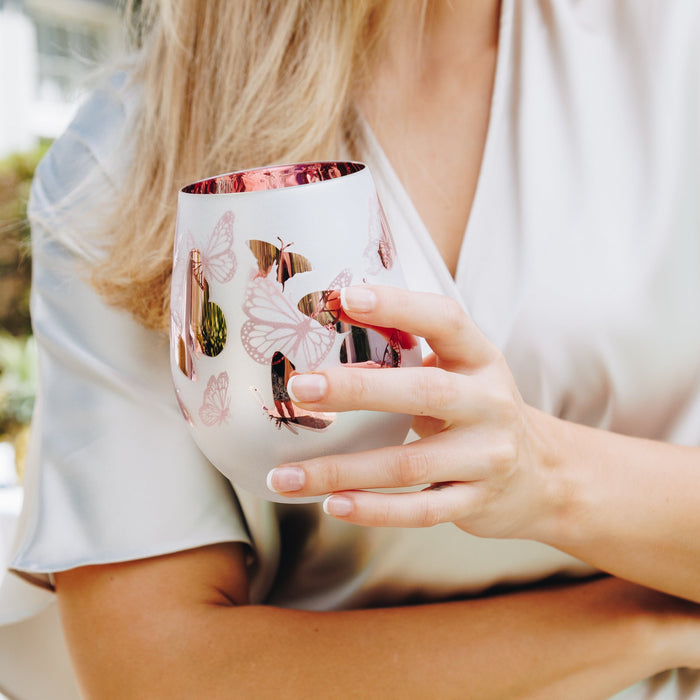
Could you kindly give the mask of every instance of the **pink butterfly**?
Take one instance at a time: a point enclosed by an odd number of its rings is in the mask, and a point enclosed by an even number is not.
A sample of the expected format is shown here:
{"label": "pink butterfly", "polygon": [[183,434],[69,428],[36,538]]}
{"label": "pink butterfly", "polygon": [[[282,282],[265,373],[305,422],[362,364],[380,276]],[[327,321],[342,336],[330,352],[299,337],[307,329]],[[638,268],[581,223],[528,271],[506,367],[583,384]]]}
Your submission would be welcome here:
{"label": "pink butterfly", "polygon": [[251,280],[242,309],[248,318],[241,328],[241,340],[248,354],[259,364],[269,364],[275,352],[281,352],[305,370],[317,368],[328,354],[333,346],[336,333],[335,329],[325,327],[311,317],[304,314],[284,295],[279,284],[274,280],[267,277],[259,277]]}
{"label": "pink butterfly", "polygon": [[208,426],[220,425],[224,423],[228,423],[228,419],[230,411],[230,397],[228,396],[229,378],[227,372],[222,372],[217,377],[213,375],[209,378],[204,394],[203,403],[199,410],[199,415],[203,423]]}
{"label": "pink butterfly", "polygon": [[378,273],[382,267],[389,270],[393,267],[396,257],[395,247],[381,202],[377,199],[370,202],[369,225],[369,240],[363,254],[370,264],[368,271],[371,275]]}
{"label": "pink butterfly", "polygon": [[214,279],[221,283],[229,282],[233,277],[237,268],[237,261],[233,249],[233,230],[234,214],[231,210],[224,212],[215,226],[211,236],[207,240],[204,248],[199,250],[201,262],[196,272],[201,286],[204,287],[204,281]]}

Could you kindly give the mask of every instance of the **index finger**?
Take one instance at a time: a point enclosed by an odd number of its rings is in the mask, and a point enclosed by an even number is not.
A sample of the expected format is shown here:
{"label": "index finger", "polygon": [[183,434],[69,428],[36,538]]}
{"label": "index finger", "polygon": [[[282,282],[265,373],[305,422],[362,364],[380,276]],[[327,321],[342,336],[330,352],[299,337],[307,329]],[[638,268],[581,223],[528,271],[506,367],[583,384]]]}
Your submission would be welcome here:
{"label": "index finger", "polygon": [[343,288],[340,293],[341,307],[350,318],[366,325],[394,328],[423,337],[440,359],[442,365],[481,366],[495,358],[497,350],[481,332],[457,301],[447,296],[423,292],[415,292],[395,287],[364,285]]}

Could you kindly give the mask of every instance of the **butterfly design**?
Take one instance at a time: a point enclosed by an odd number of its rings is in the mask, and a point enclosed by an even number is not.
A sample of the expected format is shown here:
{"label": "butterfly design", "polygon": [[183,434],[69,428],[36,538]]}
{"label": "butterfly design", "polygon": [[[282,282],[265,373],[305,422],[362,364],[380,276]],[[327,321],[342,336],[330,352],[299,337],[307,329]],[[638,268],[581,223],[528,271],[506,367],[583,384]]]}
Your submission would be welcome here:
{"label": "butterfly design", "polygon": [[185,287],[182,297],[173,303],[171,315],[171,345],[177,364],[184,375],[191,379],[196,379],[194,356],[201,353],[213,358],[221,353],[226,343],[227,335],[227,323],[221,307],[209,300],[209,286],[207,280],[201,274],[201,261],[200,252],[196,249],[191,249]]}
{"label": "butterfly design", "polygon": [[381,367],[401,367],[401,345],[398,331],[393,331],[389,337],[383,353],[383,357],[379,363]]}
{"label": "butterfly design", "polygon": [[278,430],[280,430],[284,427],[297,436],[299,432],[292,426],[287,418],[277,415],[267,407],[259,390],[256,387],[252,386],[248,388],[257,400],[261,407],[265,416],[273,423]]}
{"label": "butterfly design", "polygon": [[209,379],[204,394],[202,405],[199,410],[199,416],[204,424],[211,427],[228,422],[230,411],[230,398],[228,394],[229,382],[228,374],[224,371],[217,376],[212,375]]}
{"label": "butterfly design", "polygon": [[376,274],[383,268],[389,271],[393,267],[396,257],[395,247],[381,202],[378,198],[370,203],[369,224],[369,239],[363,254],[370,264],[368,270],[369,274]]}
{"label": "butterfly design", "polygon": [[[233,225],[235,217],[233,211],[229,210],[222,214],[205,246],[199,248],[199,264],[196,270],[197,279],[203,289],[206,280],[215,280],[222,284],[231,281],[237,269],[237,262],[233,247]],[[193,241],[191,247],[195,247]]]}
{"label": "butterfly design", "polygon": [[292,417],[281,415],[275,410],[271,410],[265,403],[260,391],[256,387],[252,386],[248,388],[255,397],[263,410],[263,414],[273,423],[278,430],[285,428],[295,435],[299,434],[298,428],[319,432],[325,430],[334,422],[336,414],[332,413],[311,412],[295,407],[295,415]]}
{"label": "butterfly design", "polygon": [[316,369],[326,357],[333,346],[336,333],[335,329],[322,326],[318,321],[302,313],[282,292],[276,281],[266,277],[254,278],[248,286],[245,300],[242,308],[248,318],[241,328],[241,339],[244,347],[252,359],[261,364],[268,364],[275,352],[279,351],[307,369]]}
{"label": "butterfly design", "polygon": [[303,297],[298,304],[299,310],[306,315],[318,321],[323,326],[329,329],[338,323],[341,309],[339,290],[350,285],[352,280],[352,271],[347,267],[339,273],[330,283],[326,290],[309,293]]}
{"label": "butterfly design", "polygon": [[282,417],[286,413],[290,418],[294,418],[295,412],[294,406],[288,393],[286,387],[287,383],[297,368],[291,362],[283,353],[276,351],[273,355],[271,361],[271,382],[273,399],[277,413]]}
{"label": "butterfly design", "polygon": [[276,279],[281,284],[283,290],[286,281],[297,273],[310,271],[312,267],[308,259],[301,254],[289,252],[288,248],[295,244],[291,243],[285,244],[279,236],[280,247],[261,240],[248,240],[247,244],[258,262],[259,277],[267,277],[274,265],[276,268]]}

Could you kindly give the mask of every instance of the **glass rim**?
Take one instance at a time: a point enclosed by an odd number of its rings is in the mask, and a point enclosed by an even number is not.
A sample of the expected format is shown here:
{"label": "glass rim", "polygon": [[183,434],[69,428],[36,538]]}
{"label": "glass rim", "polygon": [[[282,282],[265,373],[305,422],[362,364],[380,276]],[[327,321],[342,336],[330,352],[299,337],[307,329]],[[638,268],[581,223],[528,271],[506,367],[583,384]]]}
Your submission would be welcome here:
{"label": "glass rim", "polygon": [[272,165],[240,170],[213,176],[189,184],[180,189],[181,194],[206,195],[229,194],[281,190],[342,178],[365,170],[367,166],[363,162],[334,160],[335,161],[319,161]]}

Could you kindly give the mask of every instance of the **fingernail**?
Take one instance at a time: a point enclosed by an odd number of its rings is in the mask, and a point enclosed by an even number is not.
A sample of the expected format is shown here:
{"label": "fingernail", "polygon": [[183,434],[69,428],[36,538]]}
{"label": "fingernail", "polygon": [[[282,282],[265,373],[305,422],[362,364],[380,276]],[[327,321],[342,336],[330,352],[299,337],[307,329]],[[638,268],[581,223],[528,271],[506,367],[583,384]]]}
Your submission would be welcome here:
{"label": "fingernail", "polygon": [[278,467],[270,471],[267,476],[266,481],[268,489],[274,492],[288,492],[300,490],[305,485],[305,473],[301,468],[295,467]]}
{"label": "fingernail", "polygon": [[329,515],[342,517],[350,515],[353,509],[353,504],[352,500],[346,497],[336,495],[332,495],[325,499],[323,506],[324,512]]}
{"label": "fingernail", "polygon": [[327,388],[327,381],[324,375],[320,374],[299,374],[291,377],[287,384],[287,391],[294,402],[310,402],[319,400],[326,394]]}
{"label": "fingernail", "polygon": [[373,310],[376,304],[376,295],[371,289],[360,286],[341,288],[341,303],[344,309],[351,312],[367,312]]}

